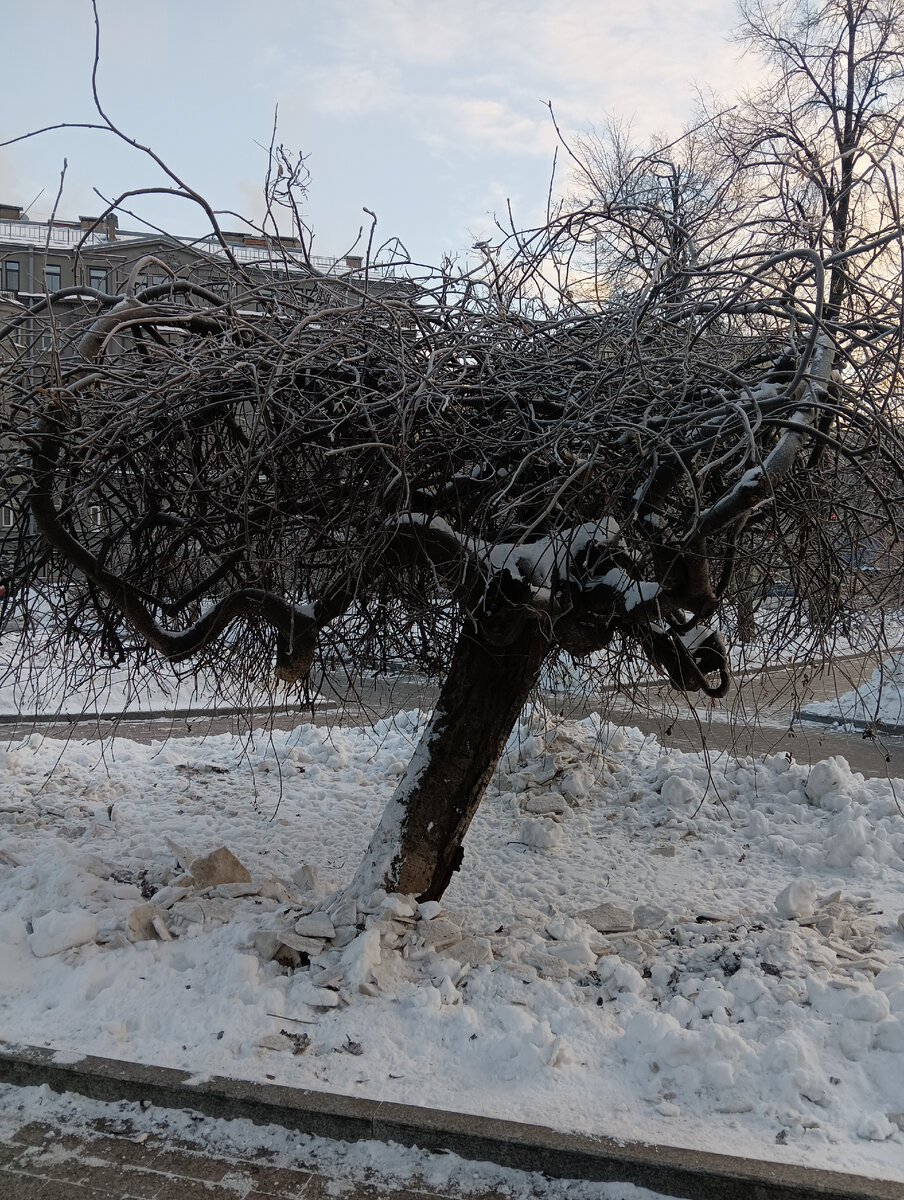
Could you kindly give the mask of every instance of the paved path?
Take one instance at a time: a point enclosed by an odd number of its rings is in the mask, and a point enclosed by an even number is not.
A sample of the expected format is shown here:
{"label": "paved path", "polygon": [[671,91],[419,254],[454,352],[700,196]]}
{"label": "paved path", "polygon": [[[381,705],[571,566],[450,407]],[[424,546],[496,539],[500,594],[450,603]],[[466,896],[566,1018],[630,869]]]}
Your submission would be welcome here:
{"label": "paved path", "polygon": [[[391,1185],[380,1180],[338,1185],[319,1172],[305,1167],[303,1153],[297,1166],[277,1166],[273,1156],[263,1152],[254,1157],[225,1157],[197,1144],[151,1134],[138,1134],[120,1122],[99,1122],[85,1135],[59,1131],[46,1123],[34,1121],[21,1127],[8,1145],[0,1145],[0,1195],[6,1200],[235,1200],[326,1200],[340,1195],[344,1200],[460,1200],[460,1193]],[[469,1192],[469,1200],[503,1200],[496,1194],[481,1196]]]}

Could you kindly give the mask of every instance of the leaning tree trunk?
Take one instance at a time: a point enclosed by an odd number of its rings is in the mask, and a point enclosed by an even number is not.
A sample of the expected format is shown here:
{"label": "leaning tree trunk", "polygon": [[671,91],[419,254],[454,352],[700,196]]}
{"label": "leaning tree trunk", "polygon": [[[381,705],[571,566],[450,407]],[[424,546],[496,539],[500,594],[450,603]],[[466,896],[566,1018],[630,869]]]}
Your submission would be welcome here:
{"label": "leaning tree trunk", "polygon": [[352,886],[359,895],[382,886],[386,891],[416,894],[419,900],[439,899],[464,857],[462,843],[520,711],[537,680],[550,642],[535,620],[529,620],[518,638],[506,648],[491,648],[467,630],[461,633],[432,717],[384,813]]}

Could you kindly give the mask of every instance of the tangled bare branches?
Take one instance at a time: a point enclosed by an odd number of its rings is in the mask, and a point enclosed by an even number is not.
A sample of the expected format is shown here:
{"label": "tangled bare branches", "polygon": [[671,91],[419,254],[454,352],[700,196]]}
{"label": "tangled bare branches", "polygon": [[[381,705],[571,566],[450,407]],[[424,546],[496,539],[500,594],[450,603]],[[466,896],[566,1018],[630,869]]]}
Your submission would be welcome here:
{"label": "tangled bare branches", "polygon": [[[32,346],[46,328],[55,332],[54,352],[41,364],[27,346],[5,370],[4,490],[23,519],[3,548],[10,591],[25,604],[43,579],[65,594],[70,632],[99,638],[103,653],[117,658],[143,643],[176,662],[200,655],[220,664],[222,635],[243,623],[236,670],[262,672],[298,679],[310,666],[318,638],[333,625],[378,639],[393,622],[409,657],[436,671],[462,619],[493,644],[506,646],[529,620],[541,624],[550,643],[582,655],[623,637],[636,643],[681,686],[720,692],[727,670],[717,638],[699,631],[750,564],[738,547],[742,531],[771,550],[764,581],[780,573],[809,596],[808,576],[838,579],[838,604],[856,576],[853,547],[895,545],[901,447],[887,386],[876,403],[876,382],[894,372],[899,333],[889,312],[873,312],[853,330],[824,321],[824,266],[816,253],[734,256],[682,274],[681,298],[671,298],[668,274],[642,293],[581,301],[579,280],[554,288],[550,267],[563,243],[601,218],[585,211],[511,240],[489,264],[467,275],[397,280],[377,288],[302,272],[212,291],[184,277],[115,297],[78,288],[78,317],[61,328],[54,315],[73,290],[30,312]],[[795,472],[800,450],[818,437],[828,449],[818,464]]]}

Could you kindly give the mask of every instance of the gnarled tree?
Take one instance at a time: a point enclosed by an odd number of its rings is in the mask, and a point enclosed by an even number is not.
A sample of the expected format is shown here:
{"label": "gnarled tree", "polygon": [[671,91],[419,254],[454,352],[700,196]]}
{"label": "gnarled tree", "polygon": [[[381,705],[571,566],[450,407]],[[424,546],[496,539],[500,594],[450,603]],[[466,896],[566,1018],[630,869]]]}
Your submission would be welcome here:
{"label": "gnarled tree", "polygon": [[[159,286],[112,295],[79,288],[80,317],[61,331],[54,321],[58,295],[27,317],[52,331],[57,350],[46,364],[25,353],[4,371],[3,487],[22,518],[4,543],[9,595],[26,610],[49,598],[65,638],[93,641],[103,655],[127,661],[150,650],[172,663],[208,664],[224,673],[302,681],[331,642],[364,658],[391,625],[410,660],[443,677],[436,709],[371,841],[354,885],[439,897],[461,861],[463,839],[517,715],[550,657],[629,646],[682,690],[720,697],[730,686],[729,658],[716,623],[739,566],[768,551],[800,586],[817,563],[840,578],[834,603],[852,603],[863,580],[855,550],[866,537],[890,550],[897,543],[904,453],[897,423],[902,310],[891,267],[902,246],[890,160],[900,149],[894,140],[880,172],[857,165],[843,235],[795,240],[751,204],[736,227],[703,244],[681,236],[674,210],[661,220],[645,187],[556,216],[541,230],[513,234],[472,273],[400,274],[376,288],[372,263],[343,279],[328,278],[276,251],[256,273],[233,266],[219,290],[199,286],[187,268]],[[579,248],[602,240],[610,277],[581,278]],[[662,253],[621,262],[617,249],[663,235]],[[804,562],[792,552],[802,529],[814,543]],[[837,288],[838,273],[870,285]]]}

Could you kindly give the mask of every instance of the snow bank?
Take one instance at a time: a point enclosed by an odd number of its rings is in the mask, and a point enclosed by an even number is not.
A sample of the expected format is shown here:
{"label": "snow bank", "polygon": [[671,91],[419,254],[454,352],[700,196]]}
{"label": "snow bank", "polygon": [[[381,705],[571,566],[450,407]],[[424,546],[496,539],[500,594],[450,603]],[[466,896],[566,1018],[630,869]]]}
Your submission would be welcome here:
{"label": "snow bank", "polygon": [[27,669],[23,669],[21,652],[15,634],[0,638],[0,715],[76,718],[84,714],[93,715],[165,713],[180,711],[196,712],[224,707],[263,708],[276,707],[296,700],[284,687],[260,688],[241,695],[225,696],[212,673],[201,672],[177,676],[172,667],[160,660],[156,671],[112,666],[96,669],[87,656],[72,648],[66,653],[40,653]]}
{"label": "snow bank", "polygon": [[842,724],[872,725],[879,728],[898,729],[904,727],[904,655],[896,655],[884,661],[863,684],[829,701],[809,703],[802,712],[802,717],[813,716],[830,719]]}
{"label": "snow bank", "polygon": [[[336,894],[350,879],[421,726],[416,713],[368,730],[302,727],[247,743],[226,737],[144,746],[125,741],[61,744],[38,735],[0,751],[0,1029],[8,1040],[290,1084],[549,1124],[558,1128],[750,1154],[904,1179],[904,823],[891,780],[865,780],[838,757],[809,771],[780,756],[760,762],[684,754],[596,720],[556,724],[537,714],[517,729],[467,840],[465,862],[440,906],[377,893],[360,907]],[[252,877],[200,886],[190,868],[225,845]]]}

